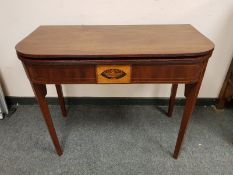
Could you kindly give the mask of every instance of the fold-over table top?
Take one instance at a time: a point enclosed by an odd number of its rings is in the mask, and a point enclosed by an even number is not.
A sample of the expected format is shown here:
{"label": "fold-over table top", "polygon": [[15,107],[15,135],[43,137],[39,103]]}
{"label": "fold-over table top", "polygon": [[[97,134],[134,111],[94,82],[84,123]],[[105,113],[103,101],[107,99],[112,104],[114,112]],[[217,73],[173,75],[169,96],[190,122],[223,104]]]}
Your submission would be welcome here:
{"label": "fold-over table top", "polygon": [[28,36],[16,45],[16,50],[18,55],[32,59],[58,59],[65,58],[63,59],[76,58],[88,59],[95,58],[123,58],[138,57],[142,58],[151,57],[158,58],[167,57],[184,57],[205,55],[212,51],[215,45],[207,38],[190,25],[186,24],[181,25],[106,25],[92,26],[88,25],[84,26],[40,26]]}

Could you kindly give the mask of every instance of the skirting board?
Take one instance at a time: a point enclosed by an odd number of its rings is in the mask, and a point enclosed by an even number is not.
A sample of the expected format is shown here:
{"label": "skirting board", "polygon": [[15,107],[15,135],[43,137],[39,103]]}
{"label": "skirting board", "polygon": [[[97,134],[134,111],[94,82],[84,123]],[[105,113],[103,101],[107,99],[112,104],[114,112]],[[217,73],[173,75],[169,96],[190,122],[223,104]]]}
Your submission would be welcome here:
{"label": "skirting board", "polygon": [[[144,98],[140,97],[136,98],[118,97],[117,98],[109,97],[65,97],[65,101],[67,105],[152,105],[163,106],[167,106],[169,101],[169,98]],[[10,106],[18,104],[19,105],[33,105],[37,104],[36,98],[32,97],[17,97],[7,96],[6,99],[8,105]],[[198,98],[197,101],[196,105],[199,106],[210,106],[215,104],[216,102],[216,98]],[[49,105],[57,105],[58,101],[56,97],[50,97],[46,98]],[[176,105],[179,106],[184,106],[185,102],[185,98],[177,98],[176,101]]]}

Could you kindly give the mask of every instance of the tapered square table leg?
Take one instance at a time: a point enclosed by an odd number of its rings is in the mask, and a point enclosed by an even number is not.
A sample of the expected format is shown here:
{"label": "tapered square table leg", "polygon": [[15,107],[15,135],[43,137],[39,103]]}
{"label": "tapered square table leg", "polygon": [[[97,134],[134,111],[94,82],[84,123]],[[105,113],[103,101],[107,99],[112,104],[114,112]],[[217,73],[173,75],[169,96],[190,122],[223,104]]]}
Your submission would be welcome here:
{"label": "tapered square table leg", "polygon": [[46,86],[43,84],[32,84],[32,85],[35,95],[37,99],[42,113],[47,126],[49,132],[54,145],[56,149],[56,151],[59,156],[62,155],[63,151],[62,150],[56,133],[51,116],[49,110],[47,102],[45,98],[46,93]]}
{"label": "tapered square table leg", "polygon": [[199,83],[189,84],[185,85],[185,89],[186,103],[184,109],[183,116],[181,122],[181,123],[175,148],[173,156],[176,160],[178,158],[180,150],[181,150],[182,145],[186,131],[187,128],[190,120],[191,118],[192,113],[194,109],[197,97],[200,87],[201,82],[197,82]]}

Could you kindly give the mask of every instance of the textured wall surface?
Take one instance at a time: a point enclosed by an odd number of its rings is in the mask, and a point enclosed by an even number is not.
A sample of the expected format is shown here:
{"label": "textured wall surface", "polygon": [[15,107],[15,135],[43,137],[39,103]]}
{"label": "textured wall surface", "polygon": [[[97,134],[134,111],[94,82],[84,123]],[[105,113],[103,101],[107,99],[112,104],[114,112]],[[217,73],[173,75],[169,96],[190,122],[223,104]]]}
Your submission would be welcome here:
{"label": "textured wall surface", "polygon": [[[19,1],[9,0],[1,2],[0,11],[0,74],[6,93],[9,96],[33,96],[33,92],[27,79],[20,61],[17,59],[14,48],[17,42],[23,38],[33,30],[40,25],[54,25],[58,24],[71,25],[78,25],[93,24],[97,25],[106,24],[173,24],[187,23],[191,24],[214,42],[216,47],[214,53],[209,62],[199,97],[217,97],[229,65],[233,54],[233,0],[198,0],[194,1],[190,0],[117,0],[42,0],[38,1],[34,0],[21,0]],[[64,85],[64,94],[67,96],[83,96],[106,97],[165,97],[169,96],[170,90],[170,85],[74,85]],[[48,86],[48,96],[54,96],[56,95],[54,86]],[[178,96],[183,97],[183,86],[179,87]]]}

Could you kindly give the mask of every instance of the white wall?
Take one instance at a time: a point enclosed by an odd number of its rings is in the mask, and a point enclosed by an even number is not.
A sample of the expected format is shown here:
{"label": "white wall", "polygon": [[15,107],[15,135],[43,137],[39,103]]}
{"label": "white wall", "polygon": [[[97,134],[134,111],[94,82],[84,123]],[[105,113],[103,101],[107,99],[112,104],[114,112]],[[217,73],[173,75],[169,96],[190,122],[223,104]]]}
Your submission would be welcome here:
{"label": "white wall", "polygon": [[[8,0],[6,1],[0,0],[0,75],[8,96],[33,96],[33,92],[27,79],[20,61],[17,59],[14,48],[17,42],[19,41],[39,25],[72,24],[160,24],[185,23],[190,23],[213,41],[216,46],[214,53],[209,62],[199,97],[217,97],[232,56],[233,50],[233,0],[152,0],[18,0]],[[123,96],[134,97],[165,97],[169,96],[170,90],[170,85],[74,85],[65,85],[63,88],[66,96],[100,96],[119,97]],[[55,88],[49,85],[48,92],[48,96],[56,96]],[[178,96],[183,96],[183,85],[178,92]]]}

